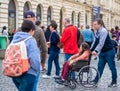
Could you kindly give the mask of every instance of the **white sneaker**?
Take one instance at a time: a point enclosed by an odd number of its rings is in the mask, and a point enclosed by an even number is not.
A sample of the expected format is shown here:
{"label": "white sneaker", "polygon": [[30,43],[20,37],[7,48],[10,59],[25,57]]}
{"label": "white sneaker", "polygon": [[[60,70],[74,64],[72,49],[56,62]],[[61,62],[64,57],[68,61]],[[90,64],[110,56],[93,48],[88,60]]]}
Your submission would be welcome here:
{"label": "white sneaker", "polygon": [[52,77],[48,75],[44,75],[43,74],[42,78],[48,79]]}
{"label": "white sneaker", "polygon": [[53,78],[58,79],[56,78],[60,78],[60,76],[56,75],[54,75]]}

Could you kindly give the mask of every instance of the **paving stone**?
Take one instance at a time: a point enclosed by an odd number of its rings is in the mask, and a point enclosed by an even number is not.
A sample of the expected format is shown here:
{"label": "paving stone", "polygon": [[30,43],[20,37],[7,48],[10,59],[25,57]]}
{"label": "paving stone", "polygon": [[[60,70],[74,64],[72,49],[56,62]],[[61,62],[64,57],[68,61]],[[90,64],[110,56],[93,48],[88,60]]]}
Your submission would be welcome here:
{"label": "paving stone", "polygon": [[[68,87],[64,87],[66,86],[59,85],[55,83],[54,78],[48,79],[44,79],[41,77],[40,78],[38,86],[38,91],[120,91],[120,70],[119,72],[120,68],[120,61],[116,61],[117,68],[118,74],[118,87],[114,88],[108,88],[107,86],[111,81],[111,73],[109,69],[108,65],[106,65],[104,72],[100,81],[97,88],[91,89],[87,89],[77,85],[76,89],[74,90],[72,90]],[[2,62],[0,59],[0,91],[17,91],[17,90],[11,79],[12,78],[7,77],[2,75]],[[63,54],[60,54],[60,55],[59,59],[60,63],[61,68],[64,61],[64,57]],[[97,68],[97,65],[98,61],[97,60],[93,60],[92,58],[91,65],[91,66],[95,66],[93,67]],[[56,74],[55,73],[55,68],[53,64],[52,75]],[[44,74],[46,73],[41,73],[41,76]]]}

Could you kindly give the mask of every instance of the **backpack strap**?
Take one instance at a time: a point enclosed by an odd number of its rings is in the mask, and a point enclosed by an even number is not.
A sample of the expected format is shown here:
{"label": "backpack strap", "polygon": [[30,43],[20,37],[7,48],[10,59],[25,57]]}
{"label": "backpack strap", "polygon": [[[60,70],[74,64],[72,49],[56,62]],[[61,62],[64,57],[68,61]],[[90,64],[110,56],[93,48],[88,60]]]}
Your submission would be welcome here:
{"label": "backpack strap", "polygon": [[30,36],[22,41],[24,41],[24,42],[32,38],[32,36]]}

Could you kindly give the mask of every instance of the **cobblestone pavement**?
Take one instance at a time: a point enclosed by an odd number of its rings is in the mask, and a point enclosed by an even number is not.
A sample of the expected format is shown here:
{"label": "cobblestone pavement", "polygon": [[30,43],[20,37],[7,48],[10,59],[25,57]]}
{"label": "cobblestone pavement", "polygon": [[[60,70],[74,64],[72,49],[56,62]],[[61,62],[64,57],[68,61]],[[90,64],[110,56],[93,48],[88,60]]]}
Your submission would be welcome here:
{"label": "cobblestone pavement", "polygon": [[[107,65],[104,71],[103,75],[98,85],[98,87],[90,90],[91,89],[87,89],[80,86],[77,86],[77,87],[74,91],[120,91],[120,78],[119,74],[120,76],[120,70],[119,72],[120,68],[120,61],[116,61],[117,68],[118,74],[118,87],[114,88],[108,88],[107,86],[111,81],[111,74],[109,69]],[[39,81],[38,87],[38,91],[73,91],[73,90],[70,89],[70,88],[62,86],[63,85],[59,85],[54,82],[54,78],[48,79],[44,79],[41,77]],[[1,70],[2,66],[1,65],[2,61],[0,61],[0,91],[17,91],[15,86],[12,81],[11,78],[9,78],[5,76],[2,75]],[[64,62],[64,58],[63,54],[60,54],[60,62],[61,68],[63,63]],[[91,63],[92,66],[97,67],[97,62],[99,61],[95,60],[92,60]],[[54,64],[53,67],[52,75],[54,75]],[[43,73],[40,74],[43,75]]]}

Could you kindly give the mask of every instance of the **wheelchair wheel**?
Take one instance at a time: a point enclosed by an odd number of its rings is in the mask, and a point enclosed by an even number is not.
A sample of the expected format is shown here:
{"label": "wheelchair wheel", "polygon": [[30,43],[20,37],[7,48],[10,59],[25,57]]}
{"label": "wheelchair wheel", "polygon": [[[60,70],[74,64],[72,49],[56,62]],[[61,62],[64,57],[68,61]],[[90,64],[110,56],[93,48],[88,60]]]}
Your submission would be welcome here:
{"label": "wheelchair wheel", "polygon": [[71,89],[75,89],[76,88],[76,84],[74,80],[73,82],[72,78],[70,81],[69,79],[68,85]]}
{"label": "wheelchair wheel", "polygon": [[83,66],[85,67],[81,68],[78,74],[78,78],[77,79],[79,80],[77,80],[79,84],[80,85],[86,88],[93,88],[97,86],[97,83],[93,82],[97,74],[98,74],[98,79],[99,81],[100,77],[99,73],[96,68],[93,67],[88,65],[89,66]]}

